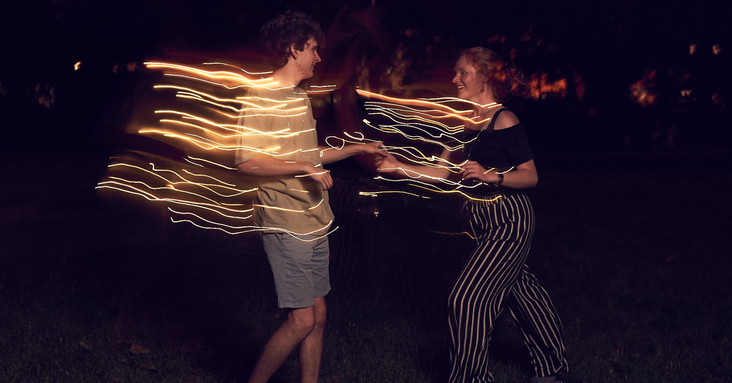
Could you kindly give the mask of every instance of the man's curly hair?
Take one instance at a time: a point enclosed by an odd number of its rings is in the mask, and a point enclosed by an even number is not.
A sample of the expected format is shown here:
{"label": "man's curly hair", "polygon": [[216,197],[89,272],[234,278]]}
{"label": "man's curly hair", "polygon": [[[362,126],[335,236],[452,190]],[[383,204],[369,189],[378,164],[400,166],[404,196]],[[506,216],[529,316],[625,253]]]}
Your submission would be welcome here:
{"label": "man's curly hair", "polygon": [[289,48],[293,42],[298,50],[304,50],[305,44],[310,38],[315,39],[319,46],[323,46],[325,37],[318,22],[314,20],[309,16],[303,13],[289,11],[264,24],[260,31],[262,47],[264,52],[266,61],[276,70],[285,66],[290,55]]}

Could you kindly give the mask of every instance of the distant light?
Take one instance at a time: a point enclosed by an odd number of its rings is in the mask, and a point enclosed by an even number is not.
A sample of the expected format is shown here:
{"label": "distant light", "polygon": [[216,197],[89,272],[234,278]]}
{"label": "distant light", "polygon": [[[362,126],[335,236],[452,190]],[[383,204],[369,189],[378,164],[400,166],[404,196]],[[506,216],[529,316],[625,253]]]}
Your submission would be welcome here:
{"label": "distant light", "polygon": [[647,107],[654,104],[656,99],[657,95],[652,89],[653,80],[656,75],[655,70],[648,73],[642,78],[630,86],[630,97],[635,103],[643,107]]}
{"label": "distant light", "polygon": [[74,63],[74,70],[77,71],[79,70],[82,63],[81,61]]}
{"label": "distant light", "polygon": [[722,105],[724,102],[721,96],[718,92],[716,92],[712,94],[711,98],[714,105]]}
{"label": "distant light", "polygon": [[681,90],[681,95],[682,97],[686,97],[690,96],[693,91],[694,90]]}
{"label": "distant light", "polygon": [[714,46],[713,44],[712,50],[714,55],[719,55],[717,54],[721,53],[721,46],[719,44],[715,44]]}
{"label": "distant light", "polygon": [[689,50],[689,54],[692,55],[696,52],[697,48],[697,44],[690,44]]}
{"label": "distant light", "polygon": [[530,96],[535,99],[545,99],[549,96],[563,98],[566,96],[568,82],[566,78],[561,78],[554,81],[549,81],[548,73],[533,73],[528,81]]}

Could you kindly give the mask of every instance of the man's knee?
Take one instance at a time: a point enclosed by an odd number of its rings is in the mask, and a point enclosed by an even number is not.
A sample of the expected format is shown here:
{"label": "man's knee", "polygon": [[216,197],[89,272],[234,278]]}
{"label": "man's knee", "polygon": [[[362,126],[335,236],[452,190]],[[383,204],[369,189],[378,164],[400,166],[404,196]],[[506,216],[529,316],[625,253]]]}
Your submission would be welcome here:
{"label": "man's knee", "polygon": [[300,335],[306,335],[313,331],[316,325],[316,318],[314,306],[291,310],[288,316],[287,324],[292,331]]}
{"label": "man's knee", "polygon": [[315,326],[324,327],[327,315],[327,308],[325,302],[323,298],[316,298],[314,307],[315,321]]}

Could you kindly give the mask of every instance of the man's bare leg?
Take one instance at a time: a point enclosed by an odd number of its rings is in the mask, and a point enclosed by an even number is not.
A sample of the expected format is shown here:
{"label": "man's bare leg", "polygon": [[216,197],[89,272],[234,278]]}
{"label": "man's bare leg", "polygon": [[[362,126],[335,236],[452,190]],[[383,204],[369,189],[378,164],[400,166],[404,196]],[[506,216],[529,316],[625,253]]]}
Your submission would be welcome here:
{"label": "man's bare leg", "polygon": [[[314,331],[316,324],[315,306],[305,307],[307,308],[294,309],[289,312],[286,321],[274,334],[267,343],[259,359],[249,380],[249,383],[266,383],[284,361],[291,353],[295,347],[302,343],[305,338]],[[321,331],[321,349],[322,347],[322,329]]]}
{"label": "man's bare leg", "polygon": [[315,320],[315,326],[311,333],[300,343],[299,352],[299,358],[301,373],[301,383],[317,383],[318,379],[323,347],[323,337],[326,318],[326,306],[324,297],[315,298],[314,308]]}

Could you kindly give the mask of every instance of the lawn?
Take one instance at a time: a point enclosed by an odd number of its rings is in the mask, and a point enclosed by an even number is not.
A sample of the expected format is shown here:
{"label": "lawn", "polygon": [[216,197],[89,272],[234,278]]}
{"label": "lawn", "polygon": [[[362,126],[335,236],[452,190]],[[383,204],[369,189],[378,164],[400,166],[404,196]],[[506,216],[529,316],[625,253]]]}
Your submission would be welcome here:
{"label": "lawn", "polygon": [[[284,312],[277,309],[270,271],[257,236],[234,236],[161,221],[158,209],[146,207],[129,198],[101,198],[94,189],[107,161],[101,154],[2,153],[6,171],[0,196],[0,303],[0,382],[244,382],[265,341],[283,319]],[[719,382],[732,377],[732,322],[731,266],[728,216],[732,216],[732,202],[725,191],[732,189],[732,177],[716,155],[625,154],[600,156],[560,155],[538,157],[540,185],[530,193],[537,215],[537,232],[528,263],[550,293],[562,317],[572,370],[563,378],[568,382]],[[452,283],[473,245],[469,237],[437,233],[457,229],[456,218],[437,203],[395,196],[368,201],[354,192],[373,185],[368,177],[339,170],[332,197],[340,228],[331,238],[333,292],[328,296],[329,313],[321,377],[322,382],[444,382],[448,355],[445,301]],[[498,382],[525,382],[529,376],[526,352],[509,320],[499,320],[491,346],[493,371]],[[297,361],[292,356],[271,381],[297,382]]]}

